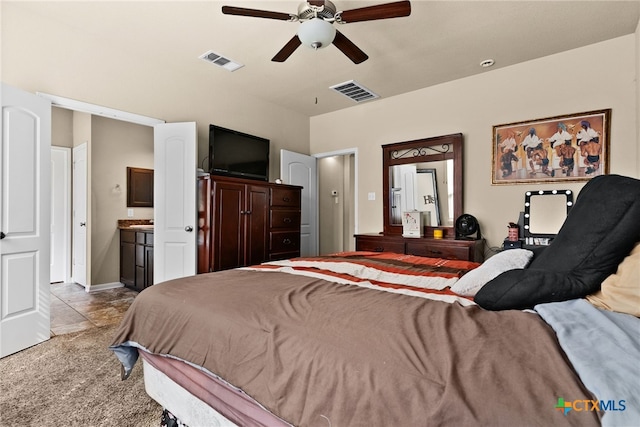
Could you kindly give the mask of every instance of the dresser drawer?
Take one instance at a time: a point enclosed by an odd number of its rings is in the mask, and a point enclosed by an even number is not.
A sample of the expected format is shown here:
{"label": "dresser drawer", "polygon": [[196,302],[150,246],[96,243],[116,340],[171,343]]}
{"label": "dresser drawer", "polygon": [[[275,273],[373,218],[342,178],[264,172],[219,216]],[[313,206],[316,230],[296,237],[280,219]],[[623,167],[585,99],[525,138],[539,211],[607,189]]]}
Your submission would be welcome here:
{"label": "dresser drawer", "polygon": [[150,232],[137,231],[136,233],[135,231],[136,237],[136,243],[143,245],[153,245],[153,234],[154,233]]}
{"label": "dresser drawer", "polygon": [[300,208],[301,204],[301,192],[296,189],[282,187],[280,188],[276,187],[271,189],[270,206],[276,206],[291,207]]}
{"label": "dresser drawer", "polygon": [[299,251],[296,251],[292,252],[286,252],[270,253],[269,256],[269,261],[275,261],[289,259],[300,257],[300,253]]}
{"label": "dresser drawer", "polygon": [[470,251],[469,247],[463,246],[448,245],[445,243],[434,243],[431,240],[429,243],[421,242],[407,242],[406,254],[421,256],[436,258],[454,259],[461,260],[470,260]]}
{"label": "dresser drawer", "polygon": [[270,251],[275,253],[280,252],[294,252],[299,251],[300,247],[300,232],[296,231],[276,231],[270,233]]}
{"label": "dresser drawer", "polygon": [[289,229],[299,229],[300,225],[301,214],[300,211],[288,210],[271,210],[270,223],[270,228]]}
{"label": "dresser drawer", "polygon": [[121,241],[124,242],[131,243],[135,243],[136,241],[136,233],[135,231],[127,230],[120,230]]}
{"label": "dresser drawer", "polygon": [[357,237],[356,240],[356,250],[359,251],[385,252],[404,253],[405,248],[404,242],[400,241],[387,241],[382,238],[374,238],[370,239]]}

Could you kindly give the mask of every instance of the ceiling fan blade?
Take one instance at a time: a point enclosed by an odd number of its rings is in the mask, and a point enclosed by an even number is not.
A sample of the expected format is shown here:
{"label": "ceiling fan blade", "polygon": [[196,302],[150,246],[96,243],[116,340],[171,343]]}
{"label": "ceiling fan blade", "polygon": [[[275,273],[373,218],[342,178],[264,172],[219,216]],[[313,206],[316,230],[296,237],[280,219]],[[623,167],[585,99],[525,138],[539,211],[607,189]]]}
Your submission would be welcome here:
{"label": "ceiling fan blade", "polygon": [[238,7],[230,6],[222,6],[222,14],[243,16],[283,20],[287,21],[296,19],[295,15],[292,15],[287,13],[268,11]]}
{"label": "ceiling fan blade", "polygon": [[340,50],[350,59],[356,64],[359,64],[363,62],[368,59],[368,56],[352,42],[345,36],[341,32],[337,31],[335,37],[332,43]]}
{"label": "ceiling fan blade", "polygon": [[272,59],[272,61],[277,62],[284,62],[301,44],[301,42],[297,35],[295,35]]}
{"label": "ceiling fan blade", "polygon": [[409,0],[395,2],[348,10],[339,12],[339,22],[344,23],[368,21],[382,19],[401,17],[409,16],[411,12],[411,5]]}

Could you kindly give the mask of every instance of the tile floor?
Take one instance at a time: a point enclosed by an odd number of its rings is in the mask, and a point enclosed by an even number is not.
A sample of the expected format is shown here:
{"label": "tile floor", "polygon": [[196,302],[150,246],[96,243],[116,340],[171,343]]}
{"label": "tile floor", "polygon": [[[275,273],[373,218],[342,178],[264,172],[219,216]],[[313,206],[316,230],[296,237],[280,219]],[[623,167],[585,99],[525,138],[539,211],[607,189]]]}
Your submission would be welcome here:
{"label": "tile floor", "polygon": [[83,286],[73,283],[56,283],[51,285],[51,298],[50,302],[51,312],[51,335],[60,335],[96,327],[119,323],[128,308],[138,293],[125,287],[87,293]]}

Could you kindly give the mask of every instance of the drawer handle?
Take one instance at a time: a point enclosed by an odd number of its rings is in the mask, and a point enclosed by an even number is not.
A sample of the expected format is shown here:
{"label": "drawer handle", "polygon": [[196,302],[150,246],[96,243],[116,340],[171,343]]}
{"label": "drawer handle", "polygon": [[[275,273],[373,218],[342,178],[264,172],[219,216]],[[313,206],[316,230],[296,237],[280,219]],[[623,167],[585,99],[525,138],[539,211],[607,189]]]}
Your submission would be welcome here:
{"label": "drawer handle", "polygon": [[292,219],[288,217],[287,217],[283,219],[283,222],[288,224],[289,223],[293,222],[292,221]]}
{"label": "drawer handle", "polygon": [[282,201],[283,200],[285,202],[289,202],[290,200],[290,198],[288,197],[283,197]]}
{"label": "drawer handle", "polygon": [[384,247],[377,247],[373,250],[376,252],[384,252]]}
{"label": "drawer handle", "polygon": [[443,252],[439,251],[430,250],[429,252],[432,254],[436,254],[438,255],[443,254],[441,253]]}
{"label": "drawer handle", "polygon": [[288,238],[286,238],[282,240],[283,244],[288,245],[292,243],[292,241]]}

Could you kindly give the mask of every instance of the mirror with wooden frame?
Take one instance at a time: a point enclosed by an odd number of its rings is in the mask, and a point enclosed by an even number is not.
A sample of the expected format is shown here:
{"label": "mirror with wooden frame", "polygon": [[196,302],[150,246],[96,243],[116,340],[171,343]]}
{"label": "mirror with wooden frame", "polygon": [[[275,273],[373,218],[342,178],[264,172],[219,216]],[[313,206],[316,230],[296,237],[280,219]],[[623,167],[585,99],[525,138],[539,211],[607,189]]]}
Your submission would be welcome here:
{"label": "mirror with wooden frame", "polygon": [[459,133],[448,135],[383,145],[383,186],[384,234],[402,234],[402,214],[406,211],[423,211],[425,217],[424,236],[432,236],[435,228],[443,230],[445,238],[455,238],[454,226],[456,219],[463,214],[463,136]]}
{"label": "mirror with wooden frame", "polygon": [[153,207],[154,181],[153,169],[136,168],[132,167],[127,167],[127,207]]}

